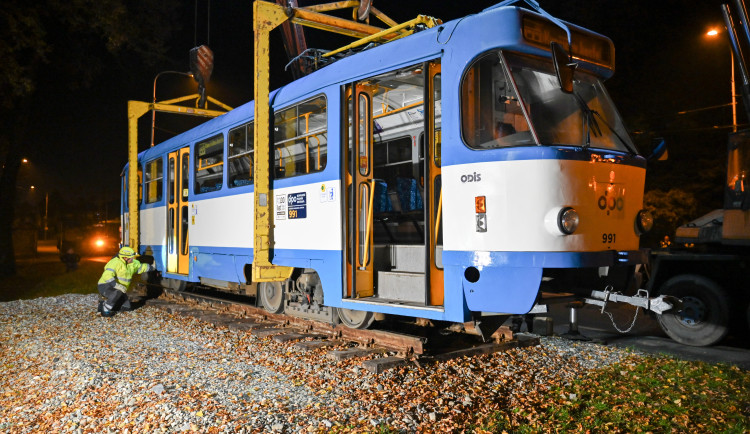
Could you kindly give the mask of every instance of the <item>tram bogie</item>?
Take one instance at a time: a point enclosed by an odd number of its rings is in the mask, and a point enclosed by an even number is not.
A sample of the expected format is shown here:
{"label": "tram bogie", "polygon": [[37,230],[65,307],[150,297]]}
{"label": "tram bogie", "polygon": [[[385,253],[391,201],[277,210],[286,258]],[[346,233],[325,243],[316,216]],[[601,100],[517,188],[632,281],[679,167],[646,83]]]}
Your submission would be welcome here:
{"label": "tram bogie", "polygon": [[[254,107],[252,102],[142,152],[138,157],[145,195],[139,207],[143,248],[151,249],[158,268],[170,282],[199,282],[232,291],[255,293],[266,310],[362,328],[386,314],[462,323],[484,313],[523,314],[531,311],[542,289],[570,291],[587,275],[586,290],[603,289],[606,284],[628,287],[633,266],[647,259],[638,246],[640,227],[646,160],[637,153],[602,83],[614,71],[614,47],[608,38],[570,24],[572,60],[577,63],[572,94],[562,90],[553,64],[550,42],[564,42],[565,31],[540,14],[514,7],[497,7],[345,57],[272,93],[273,108],[271,155],[257,156],[253,147]],[[272,161],[272,263],[293,269],[286,281],[253,282],[254,190],[253,166],[256,157]],[[123,205],[123,222],[128,218],[127,206]]]}

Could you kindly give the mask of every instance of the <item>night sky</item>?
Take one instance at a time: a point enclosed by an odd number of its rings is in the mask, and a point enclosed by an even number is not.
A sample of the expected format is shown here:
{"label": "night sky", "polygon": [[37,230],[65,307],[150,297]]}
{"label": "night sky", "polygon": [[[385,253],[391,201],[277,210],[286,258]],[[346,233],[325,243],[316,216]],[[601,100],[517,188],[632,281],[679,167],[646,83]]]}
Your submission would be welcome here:
{"label": "night sky", "polygon": [[[208,44],[215,53],[214,73],[208,85],[208,95],[235,107],[252,99],[252,1],[228,0],[210,2],[210,26],[207,26],[208,0],[197,0],[198,18],[194,1],[184,1],[184,8],[172,18],[183,28],[170,43],[169,59],[153,67],[144,67],[140,62],[110,58],[90,88],[75,88],[68,83],[57,81],[53,72],[39,86],[45,97],[37,112],[28,139],[28,157],[32,163],[19,182],[32,182],[72,204],[83,200],[100,202],[117,200],[119,176],[126,159],[127,143],[127,100],[151,101],[154,75],[165,70],[188,71],[188,51],[195,45]],[[642,152],[653,136],[665,136],[669,141],[671,165],[653,169],[657,174],[678,170],[680,160],[724,156],[726,152],[726,134],[731,123],[731,110],[727,107],[681,115],[677,112],[730,103],[730,53],[725,34],[712,41],[703,36],[710,27],[724,28],[719,7],[722,1],[632,0],[627,2],[611,0],[541,1],[540,5],[555,16],[603,34],[613,39],[616,49],[616,73],[606,84]],[[424,13],[447,21],[481,11],[496,1],[432,1],[422,0],[391,2],[375,0],[374,5],[399,23]],[[194,93],[197,87],[191,79],[174,75],[163,75],[157,83],[157,101]],[[282,69],[286,61],[280,34],[277,29],[272,35],[272,89],[292,80]],[[168,131],[181,132],[182,120],[168,114],[157,114],[157,143],[172,136]],[[307,29],[308,47],[333,49],[349,40],[337,37],[339,44],[331,45],[330,37],[318,31]],[[139,123],[141,151],[148,146],[151,116],[145,115]],[[738,119],[741,124],[747,123],[742,104],[738,108]],[[117,210],[109,210],[111,218]],[[380,25],[374,18],[371,24]]]}

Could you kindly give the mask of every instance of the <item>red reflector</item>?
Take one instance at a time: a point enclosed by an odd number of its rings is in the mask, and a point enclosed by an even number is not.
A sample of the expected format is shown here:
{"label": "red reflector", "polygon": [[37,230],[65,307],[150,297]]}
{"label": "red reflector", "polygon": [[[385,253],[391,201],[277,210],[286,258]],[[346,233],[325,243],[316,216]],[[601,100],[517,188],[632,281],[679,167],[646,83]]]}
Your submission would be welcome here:
{"label": "red reflector", "polygon": [[478,196],[476,197],[475,198],[475,209],[476,213],[486,213],[486,203],[485,196]]}

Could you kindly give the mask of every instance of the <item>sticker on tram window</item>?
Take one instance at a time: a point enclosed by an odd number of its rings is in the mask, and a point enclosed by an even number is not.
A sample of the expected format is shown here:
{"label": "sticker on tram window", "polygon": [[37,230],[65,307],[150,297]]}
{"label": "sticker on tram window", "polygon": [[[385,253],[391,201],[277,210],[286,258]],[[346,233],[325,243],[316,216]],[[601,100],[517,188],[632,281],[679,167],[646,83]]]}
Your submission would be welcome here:
{"label": "sticker on tram window", "polygon": [[295,193],[287,195],[287,214],[289,219],[295,219],[306,218],[306,211],[307,207],[306,194],[304,191],[299,193]]}
{"label": "sticker on tram window", "polygon": [[277,220],[285,220],[287,217],[287,195],[281,194],[276,196],[276,202],[275,211],[276,211],[275,215]]}

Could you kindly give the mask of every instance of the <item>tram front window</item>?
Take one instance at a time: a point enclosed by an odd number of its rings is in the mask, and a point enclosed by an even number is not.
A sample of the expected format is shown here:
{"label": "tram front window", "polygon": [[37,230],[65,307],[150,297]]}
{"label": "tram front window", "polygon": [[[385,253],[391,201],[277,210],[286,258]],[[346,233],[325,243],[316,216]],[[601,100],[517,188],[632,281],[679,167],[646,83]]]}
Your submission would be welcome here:
{"label": "tram front window", "polygon": [[477,60],[467,72],[462,80],[461,89],[462,127],[464,139],[469,146],[476,149],[486,149],[535,144],[514,85],[504,66],[498,53],[493,52]]}
{"label": "tram front window", "polygon": [[[579,69],[575,74],[573,94],[566,94],[561,90],[551,61],[508,53],[493,52],[486,55],[475,62],[465,76],[462,83],[462,119],[464,138],[469,146],[475,148],[500,147],[499,142],[490,143],[490,132],[498,130],[499,107],[512,107],[514,96],[523,106],[523,111],[540,144],[582,146],[636,153],[635,148],[623,125],[621,118],[600,80],[594,76]],[[534,144],[529,133],[525,140],[507,140],[505,146]],[[472,95],[472,87],[484,84],[480,94],[490,93],[492,97]],[[497,83],[508,83],[513,94],[507,96],[507,91],[501,91]],[[499,105],[501,101],[505,101],[504,106]],[[518,137],[517,133],[508,138]]]}

